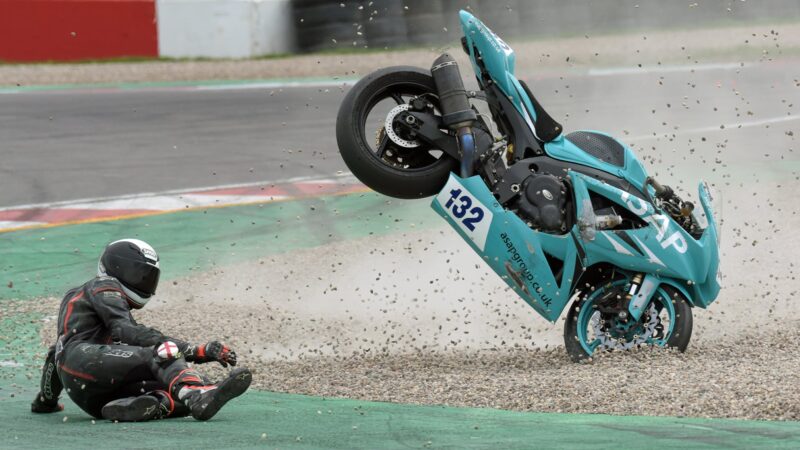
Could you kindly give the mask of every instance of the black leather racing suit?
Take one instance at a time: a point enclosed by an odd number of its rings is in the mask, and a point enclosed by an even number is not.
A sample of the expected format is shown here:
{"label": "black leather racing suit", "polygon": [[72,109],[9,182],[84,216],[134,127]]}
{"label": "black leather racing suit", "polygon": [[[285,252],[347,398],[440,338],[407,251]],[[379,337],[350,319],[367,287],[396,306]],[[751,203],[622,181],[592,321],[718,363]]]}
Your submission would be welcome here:
{"label": "black leather racing suit", "polygon": [[[99,418],[102,407],[108,402],[121,398],[141,395],[148,392],[161,391],[169,397],[170,416],[186,415],[188,410],[176,400],[177,387],[188,384],[204,384],[208,381],[187,366],[187,361],[205,362],[191,353],[192,348],[184,341],[166,336],[159,331],[136,323],[131,314],[128,300],[118,280],[112,277],[97,277],[83,285],[68,291],[61,303],[58,319],[58,340],[49,350],[42,374],[40,400],[46,403],[56,402],[62,390],[66,386],[69,397],[82,409],[91,415]],[[162,361],[156,354],[155,347],[166,341],[173,341],[184,356]]]}

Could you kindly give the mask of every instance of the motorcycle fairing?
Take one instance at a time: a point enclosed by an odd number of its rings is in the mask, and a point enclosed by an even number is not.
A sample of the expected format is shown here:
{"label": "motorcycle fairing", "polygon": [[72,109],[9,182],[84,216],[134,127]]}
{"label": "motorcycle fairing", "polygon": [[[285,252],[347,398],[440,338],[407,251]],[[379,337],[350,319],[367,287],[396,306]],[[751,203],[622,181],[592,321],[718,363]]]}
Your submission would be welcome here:
{"label": "motorcycle fairing", "polygon": [[[450,224],[513,290],[541,315],[552,322],[558,318],[572,295],[584,267],[603,262],[610,263],[625,271],[646,273],[646,288],[643,292],[641,301],[633,301],[629,309],[632,315],[638,319],[653,294],[665,283],[676,287],[694,305],[705,307],[715,299],[719,291],[717,272],[719,261],[716,249],[716,229],[707,193],[701,184],[700,199],[709,219],[709,226],[699,240],[695,240],[670,218],[655,211],[652,205],[608,184],[571,170],[569,174],[573,188],[578,220],[568,234],[556,235],[534,231],[515,214],[504,209],[496,200],[479,175],[464,179],[452,173],[443,189],[433,200],[432,208]],[[595,218],[591,205],[590,192],[605,197],[642,218],[649,226],[626,230],[597,230],[592,228]]]}
{"label": "motorcycle fairing", "polygon": [[[694,305],[705,307],[715,299],[719,291],[717,276],[719,263],[716,226],[705,186],[701,183],[699,197],[709,223],[702,236],[697,241],[669,216],[657,211],[650,203],[608,184],[571,170],[569,176],[572,183],[578,221],[576,232],[580,234],[587,256],[586,267],[603,262],[610,263],[624,270],[651,274],[660,280],[681,288],[683,292],[688,291],[687,299]],[[604,197],[641,218],[648,225],[640,228],[621,230],[592,230],[595,219],[589,192]]]}
{"label": "motorcycle fairing", "polygon": [[[514,76],[515,64],[515,55],[513,50],[500,38],[478,19],[468,12],[461,10],[460,15],[461,26],[467,43],[466,47],[472,61],[472,65],[478,79],[482,80],[481,66],[476,62],[478,57],[475,53],[476,49],[480,56],[483,66],[492,79],[513,102],[516,108],[522,113],[520,101],[521,96],[517,95],[518,90],[523,90]],[[530,110],[534,111],[531,103]]]}
{"label": "motorcycle fairing", "polygon": [[[548,320],[555,321],[571,296],[581,270],[594,264],[606,262],[632,272],[644,272],[646,285],[642,299],[631,304],[631,313],[638,318],[653,294],[665,283],[681,292],[693,306],[707,307],[717,297],[719,290],[717,231],[710,204],[708,188],[701,183],[699,197],[709,223],[701,238],[696,240],[668,216],[659,212],[647,201],[592,177],[571,170],[569,174],[574,191],[578,222],[567,234],[558,236],[534,231],[513,213],[503,210],[478,176],[463,179],[452,174],[445,188],[433,202],[433,208],[455,228],[517,294]],[[511,48],[479,20],[465,10],[459,14],[468,50],[478,82],[489,77],[495,85],[480,86],[489,92],[497,87],[512,104],[522,120],[509,122],[518,139],[526,134],[520,128],[526,126],[550,158],[599,170],[623,179],[640,191],[653,196],[654,190],[646,185],[647,171],[629,147],[617,141],[624,148],[624,164],[620,167],[603,161],[586,152],[562,134],[544,143],[536,134],[536,110],[531,99],[514,74],[515,56]],[[592,230],[595,219],[589,192],[603,196],[643,219],[648,226],[626,230]],[[480,207],[492,213],[482,238],[476,240],[453,211],[454,204],[445,207],[451,190],[460,188],[481,203]],[[545,253],[562,261],[561,267],[552,267]],[[517,148],[535,147],[514,142]],[[520,247],[529,251],[520,254]],[[505,107],[506,114],[514,114]]]}
{"label": "motorcycle fairing", "polygon": [[690,286],[692,293],[691,298],[695,299],[695,304],[705,308],[715,300],[721,288],[721,279],[719,249],[719,237],[716,219],[712,205],[713,201],[709,187],[705,182],[700,182],[698,186],[698,197],[705,214],[707,221],[707,226],[700,240],[703,244],[704,248],[710,255],[709,259],[708,276],[704,282],[700,283],[695,283]]}
{"label": "motorcycle fairing", "polygon": [[450,224],[513,290],[541,315],[553,323],[558,318],[569,300],[575,284],[582,271],[578,244],[572,233],[554,235],[532,231],[516,214],[504,209],[495,199],[479,175],[464,179],[451,173],[445,187],[432,201],[432,208]]}
{"label": "motorcycle fairing", "polygon": [[[519,80],[514,76],[515,64],[515,55],[513,50],[499,37],[478,19],[471,14],[462,10],[459,14],[473,68],[479,81],[483,79],[482,67],[486,69],[486,73],[512,103],[531,131],[536,135],[536,128],[534,124],[537,118],[533,102],[526,93]],[[478,65],[478,56],[475,52],[479,53],[481,63]]]}

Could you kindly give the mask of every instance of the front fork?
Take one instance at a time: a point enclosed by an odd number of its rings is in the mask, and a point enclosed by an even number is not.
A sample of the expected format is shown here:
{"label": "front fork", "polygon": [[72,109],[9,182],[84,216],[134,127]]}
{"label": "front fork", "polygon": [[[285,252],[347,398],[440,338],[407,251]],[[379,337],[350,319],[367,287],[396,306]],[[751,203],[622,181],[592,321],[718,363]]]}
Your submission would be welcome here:
{"label": "front fork", "polygon": [[641,273],[637,273],[631,279],[631,285],[626,296],[626,300],[627,310],[623,310],[619,313],[620,319],[624,319],[638,321],[641,317],[646,307],[649,303],[660,284],[660,280],[655,275],[649,274],[645,275]]}

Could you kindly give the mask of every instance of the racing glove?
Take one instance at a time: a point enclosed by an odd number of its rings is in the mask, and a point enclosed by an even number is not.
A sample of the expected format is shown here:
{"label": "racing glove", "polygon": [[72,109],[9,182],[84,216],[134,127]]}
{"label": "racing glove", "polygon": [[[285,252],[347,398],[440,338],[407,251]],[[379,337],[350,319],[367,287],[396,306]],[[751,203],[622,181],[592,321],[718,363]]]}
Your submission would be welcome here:
{"label": "racing glove", "polygon": [[187,360],[198,363],[202,363],[214,361],[218,362],[224,367],[228,367],[228,365],[235,366],[237,362],[237,357],[235,352],[231,350],[228,346],[218,341],[212,341],[203,345],[191,346],[186,351]]}

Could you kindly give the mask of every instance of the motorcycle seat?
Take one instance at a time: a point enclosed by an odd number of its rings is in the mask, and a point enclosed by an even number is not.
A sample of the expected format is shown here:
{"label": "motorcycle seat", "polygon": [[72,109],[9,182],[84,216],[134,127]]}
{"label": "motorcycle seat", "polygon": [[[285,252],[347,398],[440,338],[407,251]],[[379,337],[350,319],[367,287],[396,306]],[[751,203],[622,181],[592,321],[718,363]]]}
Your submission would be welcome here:
{"label": "motorcycle seat", "polygon": [[603,134],[589,131],[576,131],[566,135],[565,138],[582,150],[592,156],[606,163],[619,167],[624,167],[624,162],[625,152],[623,146],[613,138]]}

